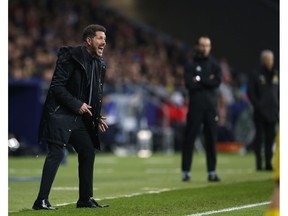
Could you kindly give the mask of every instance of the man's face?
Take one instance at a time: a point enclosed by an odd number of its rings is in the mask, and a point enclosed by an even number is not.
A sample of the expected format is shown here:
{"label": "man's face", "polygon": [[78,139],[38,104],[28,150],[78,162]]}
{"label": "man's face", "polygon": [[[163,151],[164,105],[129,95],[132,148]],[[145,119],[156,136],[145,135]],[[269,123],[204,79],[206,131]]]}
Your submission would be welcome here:
{"label": "man's face", "polygon": [[101,31],[97,31],[94,37],[92,38],[91,39],[91,43],[89,47],[90,47],[92,54],[93,55],[102,56],[103,54],[104,48],[106,45],[106,37],[105,33]]}
{"label": "man's face", "polygon": [[201,37],[198,42],[197,49],[200,54],[206,57],[208,56],[211,50],[211,42],[209,38],[205,37]]}
{"label": "man's face", "polygon": [[267,68],[269,70],[271,70],[273,68],[274,62],[274,57],[272,53],[268,53],[264,55],[263,55],[262,59],[262,63],[266,69]]}

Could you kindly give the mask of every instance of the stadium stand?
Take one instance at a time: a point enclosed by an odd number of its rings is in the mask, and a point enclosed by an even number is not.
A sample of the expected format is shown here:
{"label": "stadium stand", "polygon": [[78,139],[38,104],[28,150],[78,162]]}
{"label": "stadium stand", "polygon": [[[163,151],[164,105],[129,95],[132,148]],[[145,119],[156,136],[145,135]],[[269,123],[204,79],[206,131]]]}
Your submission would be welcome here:
{"label": "stadium stand", "polygon": [[[182,77],[183,71],[183,62],[194,51],[183,43],[144,25],[137,24],[120,14],[94,1],[89,0],[72,2],[67,0],[55,1],[48,0],[30,1],[10,0],[9,5],[9,94],[9,133],[19,137],[35,137],[27,142],[28,146],[37,148],[37,122],[39,118],[41,107],[51,80],[55,64],[57,51],[62,43],[68,46],[80,44],[81,33],[80,29],[88,23],[99,23],[107,28],[107,43],[104,56],[108,63],[105,85],[105,100],[102,111],[108,116],[108,122],[111,127],[111,134],[103,136],[103,145],[108,152],[116,146],[137,145],[137,132],[142,129],[151,129],[153,136],[153,151],[162,151],[169,147],[165,143],[173,142],[173,151],[181,149],[182,135],[187,107],[186,91]],[[237,119],[249,105],[245,93],[245,77],[235,76],[229,67],[227,60],[221,61],[224,81],[220,88],[219,107],[220,120],[219,125],[219,142],[236,143],[234,131],[238,123]],[[25,101],[17,99],[17,91],[24,83],[31,83],[37,87],[41,86],[41,93],[37,95],[27,95],[27,101],[32,100],[37,102],[36,110],[31,117],[31,121],[20,117],[15,120],[15,113],[30,113],[29,108],[22,110]],[[33,129],[28,132],[24,130],[25,124],[29,124]],[[250,140],[245,140],[243,144],[247,144]]]}

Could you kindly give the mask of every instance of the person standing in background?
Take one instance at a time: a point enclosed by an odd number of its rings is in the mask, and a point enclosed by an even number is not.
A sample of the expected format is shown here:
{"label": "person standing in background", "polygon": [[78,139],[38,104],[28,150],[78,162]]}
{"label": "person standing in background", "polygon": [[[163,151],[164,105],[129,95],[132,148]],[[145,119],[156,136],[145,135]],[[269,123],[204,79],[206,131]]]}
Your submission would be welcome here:
{"label": "person standing in background", "polygon": [[211,39],[207,36],[200,36],[197,41],[196,46],[196,52],[193,58],[188,61],[185,66],[184,78],[185,80],[185,85],[188,91],[189,97],[189,106],[187,115],[186,126],[183,145],[182,148],[182,181],[190,181],[190,173],[193,153],[195,141],[201,130],[203,129],[204,137],[204,145],[206,153],[206,157],[208,177],[208,182],[219,182],[220,179],[216,173],[216,153],[217,131],[217,123],[218,119],[217,110],[217,96],[218,98],[217,90],[221,82],[221,68],[214,58],[210,55],[211,47]]}
{"label": "person standing in background", "polygon": [[276,133],[276,129],[279,119],[279,74],[277,70],[274,65],[274,53],[270,50],[264,50],[261,52],[260,59],[261,63],[260,67],[253,71],[249,78],[248,87],[248,96],[254,110],[253,117],[256,133],[253,141],[253,145],[256,158],[256,168],[258,171],[263,170],[262,151],[262,147],[264,143],[265,161],[265,170],[271,171],[273,169],[271,161],[273,154],[272,148],[275,141]]}
{"label": "person standing in background", "polygon": [[108,207],[108,205],[99,205],[93,198],[93,175],[95,155],[95,150],[100,149],[99,132],[97,131],[105,132],[108,127],[105,121],[106,118],[100,115],[102,102],[103,86],[106,68],[106,64],[102,56],[106,42],[106,28],[97,24],[91,24],[84,29],[82,35],[83,45],[75,47],[61,47],[59,51],[55,69],[45,103],[41,121],[39,128],[39,142],[44,141],[47,143],[48,151],[43,168],[39,192],[37,197],[32,207],[35,210],[57,210],[50,203],[48,197],[59,166],[63,158],[67,144],[71,144],[77,153],[78,157],[79,198],[76,204],[76,208],[99,208]]}

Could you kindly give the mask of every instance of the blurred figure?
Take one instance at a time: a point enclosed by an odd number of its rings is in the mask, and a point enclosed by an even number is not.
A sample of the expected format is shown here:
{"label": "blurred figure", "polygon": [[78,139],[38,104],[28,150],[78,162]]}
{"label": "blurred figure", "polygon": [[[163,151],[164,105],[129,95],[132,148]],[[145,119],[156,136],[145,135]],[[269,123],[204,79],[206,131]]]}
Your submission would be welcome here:
{"label": "blurred figure", "polygon": [[280,214],[280,131],[278,126],[278,128],[276,138],[276,144],[275,153],[273,159],[274,168],[273,175],[274,180],[275,184],[274,189],[272,193],[271,202],[265,212],[265,215],[263,216],[279,216]]}
{"label": "blurred figure", "polygon": [[107,94],[103,95],[102,103],[103,103],[102,107],[103,113],[107,119],[106,120],[107,125],[109,126],[109,130],[105,133],[101,133],[100,136],[103,146],[100,147],[106,152],[113,152],[114,149],[116,145],[118,135],[120,130],[119,127],[118,110],[117,105],[115,101],[111,100]]}
{"label": "blurred figure", "polygon": [[108,127],[105,121],[105,117],[100,115],[102,100],[103,85],[106,67],[106,64],[102,56],[106,42],[106,30],[102,25],[92,24],[85,28],[82,35],[83,45],[75,47],[71,47],[65,46],[60,48],[55,70],[53,76],[44,106],[42,118],[39,129],[39,141],[45,141],[48,147],[48,151],[43,168],[39,192],[32,208],[35,210],[57,210],[50,203],[48,197],[59,166],[63,159],[66,145],[70,143],[78,154],[79,198],[76,205],[78,209],[83,207],[94,208],[108,207],[108,205],[99,205],[93,198],[93,175],[95,155],[95,149],[100,149],[99,130],[104,133]]}
{"label": "blurred figure", "polygon": [[188,89],[189,95],[189,104],[185,134],[185,139],[183,143],[182,154],[182,174],[183,172],[182,181],[190,181],[190,173],[193,153],[195,140],[203,126],[203,131],[204,135],[208,176],[208,181],[213,182],[217,182],[221,180],[216,173],[216,152],[217,130],[217,122],[218,118],[217,113],[217,90],[221,82],[221,68],[214,58],[210,55],[211,47],[211,41],[209,37],[205,36],[200,36],[197,41],[195,56],[190,60],[189,60],[185,66],[185,71],[184,76],[186,88]]}
{"label": "blurred figure", "polygon": [[255,129],[256,131],[253,143],[256,159],[256,170],[263,170],[262,157],[262,146],[264,143],[265,159],[265,170],[273,170],[271,162],[272,156],[272,148],[275,140],[276,132],[276,127],[278,123],[279,119],[279,75],[278,71],[274,66],[274,53],[270,50],[263,50],[260,57],[261,63],[260,67],[255,70],[251,75],[249,79],[248,86],[248,96],[252,105],[254,109],[254,115],[253,117]]}

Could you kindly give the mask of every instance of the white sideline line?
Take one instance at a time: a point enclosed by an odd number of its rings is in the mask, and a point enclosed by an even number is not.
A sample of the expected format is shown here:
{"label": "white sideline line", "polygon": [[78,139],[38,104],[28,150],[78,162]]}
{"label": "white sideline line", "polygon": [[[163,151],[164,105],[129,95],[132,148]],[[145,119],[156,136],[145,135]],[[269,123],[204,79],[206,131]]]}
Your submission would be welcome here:
{"label": "white sideline line", "polygon": [[[223,209],[221,210],[214,210],[212,211],[199,213],[188,215],[186,216],[201,216],[215,214],[225,212],[229,212],[247,208],[250,208],[265,205],[267,205],[271,202],[269,201],[266,202],[258,203],[241,206]],[[122,198],[126,198],[143,195],[148,194],[156,194],[168,191],[171,191],[175,189],[173,189],[163,188],[165,189],[153,190],[149,191],[140,193],[135,193],[124,195],[115,196],[111,197],[105,197],[101,199],[94,199],[98,201],[101,200],[102,200]],[[71,202],[69,203],[65,203],[57,204],[54,206],[64,206],[72,204],[74,204],[77,202]]]}
{"label": "white sideline line", "polygon": [[[148,194],[157,194],[162,192],[171,191],[175,189],[171,189],[165,188],[164,189],[154,190],[149,191],[140,193],[139,191],[139,193],[135,193],[124,195],[115,196],[111,197],[105,197],[101,199],[94,199],[98,201],[101,200],[113,199],[122,198],[127,198],[137,196]],[[67,203],[57,204],[54,206],[65,206],[70,204],[74,204],[77,202],[70,202],[72,203]]]}
{"label": "white sideline line", "polygon": [[[67,190],[71,190],[71,191],[75,190],[79,190],[79,188],[77,187],[53,187],[52,190],[59,190],[57,191],[61,190],[65,190],[63,191]],[[95,190],[94,188],[93,190]]]}
{"label": "white sideline line", "polygon": [[229,212],[238,210],[242,209],[255,207],[269,204],[270,203],[269,201],[267,202],[258,203],[247,205],[236,207],[228,208],[220,210],[210,211],[208,212],[198,213],[190,215],[187,216],[198,216],[209,215],[219,213],[225,212]]}

